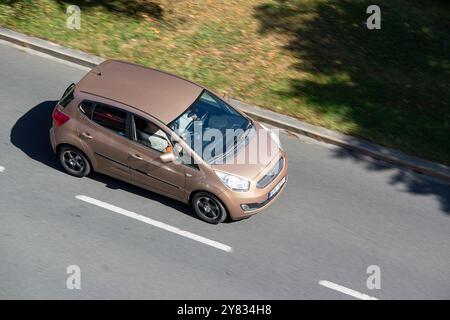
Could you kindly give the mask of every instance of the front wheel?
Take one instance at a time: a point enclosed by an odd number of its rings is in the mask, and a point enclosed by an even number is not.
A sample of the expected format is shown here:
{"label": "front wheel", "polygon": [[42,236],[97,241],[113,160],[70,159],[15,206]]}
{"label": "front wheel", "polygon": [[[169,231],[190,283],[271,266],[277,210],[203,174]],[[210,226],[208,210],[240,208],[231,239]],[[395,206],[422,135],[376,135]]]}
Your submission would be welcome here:
{"label": "front wheel", "polygon": [[79,177],[83,177],[88,175],[91,171],[91,167],[89,162],[83,152],[76,148],[71,146],[64,146],[60,148],[58,156],[60,163],[66,172],[74,176]]}
{"label": "front wheel", "polygon": [[227,212],[224,206],[218,198],[211,194],[204,192],[197,192],[192,199],[192,206],[198,217],[203,220],[209,223],[213,224],[217,224],[223,222],[227,216]]}

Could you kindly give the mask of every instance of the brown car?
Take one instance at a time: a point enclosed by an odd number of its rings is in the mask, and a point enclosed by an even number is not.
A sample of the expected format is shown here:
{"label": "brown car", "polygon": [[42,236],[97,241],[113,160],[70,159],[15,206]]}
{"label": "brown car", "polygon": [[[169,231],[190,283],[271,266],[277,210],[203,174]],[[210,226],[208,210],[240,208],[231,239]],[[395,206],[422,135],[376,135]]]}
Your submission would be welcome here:
{"label": "brown car", "polygon": [[191,205],[200,218],[210,223],[220,223],[228,217],[234,220],[248,217],[264,209],[278,197],[286,185],[288,166],[287,156],[280,146],[276,134],[235,109],[208,89],[184,79],[164,72],[120,61],[108,60],[91,70],[78,83],[69,86],[53,111],[53,125],[49,133],[52,147],[65,171],[77,177],[83,177],[94,171],[111,176]]}

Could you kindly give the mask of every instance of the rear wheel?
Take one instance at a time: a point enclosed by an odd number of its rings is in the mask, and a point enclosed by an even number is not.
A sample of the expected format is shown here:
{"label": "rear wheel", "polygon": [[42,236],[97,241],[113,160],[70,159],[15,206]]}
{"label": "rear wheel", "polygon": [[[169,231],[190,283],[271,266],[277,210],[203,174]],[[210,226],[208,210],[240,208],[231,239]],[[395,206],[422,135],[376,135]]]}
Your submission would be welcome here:
{"label": "rear wheel", "polygon": [[206,192],[198,192],[193,196],[192,201],[192,206],[198,217],[203,220],[209,223],[213,224],[217,224],[223,222],[227,216],[227,212],[224,206],[218,198],[211,194]]}
{"label": "rear wheel", "polygon": [[64,146],[59,149],[59,155],[58,155],[60,163],[66,172],[74,176],[79,177],[83,177],[88,175],[91,171],[91,167],[89,162],[83,152],[76,148],[71,146]]}

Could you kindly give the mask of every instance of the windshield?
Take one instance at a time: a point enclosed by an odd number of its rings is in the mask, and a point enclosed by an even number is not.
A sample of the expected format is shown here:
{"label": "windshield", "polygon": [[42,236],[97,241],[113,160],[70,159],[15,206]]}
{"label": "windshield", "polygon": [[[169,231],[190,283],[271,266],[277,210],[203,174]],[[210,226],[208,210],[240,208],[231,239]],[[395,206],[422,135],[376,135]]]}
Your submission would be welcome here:
{"label": "windshield", "polygon": [[236,145],[248,130],[252,127],[252,122],[223,101],[208,91],[204,90],[198,99],[182,114],[176,119],[169,124],[169,127],[181,137],[196,153],[202,157],[204,161],[210,162],[234,149]]}

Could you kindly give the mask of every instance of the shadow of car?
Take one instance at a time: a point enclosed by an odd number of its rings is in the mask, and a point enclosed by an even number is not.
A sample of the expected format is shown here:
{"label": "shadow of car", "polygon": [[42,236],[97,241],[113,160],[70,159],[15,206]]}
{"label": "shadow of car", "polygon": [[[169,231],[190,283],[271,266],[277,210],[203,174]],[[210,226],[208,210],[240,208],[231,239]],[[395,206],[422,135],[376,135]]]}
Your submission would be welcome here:
{"label": "shadow of car", "polygon": [[[64,172],[61,167],[51,147],[49,133],[52,123],[52,113],[57,101],[50,100],[40,103],[32,108],[16,121],[11,131],[10,138],[11,143],[32,159],[54,169]],[[104,184],[107,188],[114,189],[120,189],[163,204],[179,211],[185,214],[197,218],[189,206],[177,201],[146,190],[107,176],[94,172],[88,177]]]}

